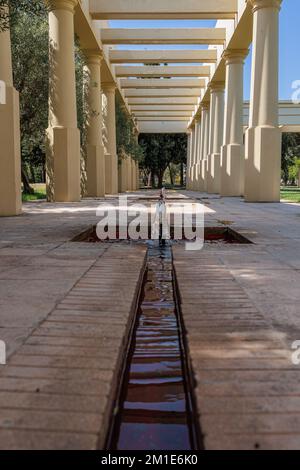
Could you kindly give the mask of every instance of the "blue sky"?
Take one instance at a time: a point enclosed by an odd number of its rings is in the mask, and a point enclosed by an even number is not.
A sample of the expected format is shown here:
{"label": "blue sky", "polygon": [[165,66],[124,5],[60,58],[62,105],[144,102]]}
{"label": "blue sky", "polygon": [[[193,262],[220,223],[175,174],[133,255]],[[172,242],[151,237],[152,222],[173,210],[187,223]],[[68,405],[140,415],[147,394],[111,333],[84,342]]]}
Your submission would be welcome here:
{"label": "blue sky", "polygon": [[[280,49],[279,96],[280,100],[291,99],[292,90],[291,85],[294,80],[300,80],[300,0],[283,0],[282,7],[280,14]],[[166,21],[163,20],[159,21],[110,21],[112,27],[127,27],[131,28],[138,27],[144,28],[165,27],[172,27],[176,28],[185,27],[210,27],[216,24],[212,21],[186,21],[182,20]],[[200,49],[202,46],[158,46],[153,45],[149,46],[120,46],[120,48],[127,49],[176,49]],[[245,69],[245,76],[244,91],[245,99],[249,99],[250,89],[251,61],[251,52],[246,60]]]}

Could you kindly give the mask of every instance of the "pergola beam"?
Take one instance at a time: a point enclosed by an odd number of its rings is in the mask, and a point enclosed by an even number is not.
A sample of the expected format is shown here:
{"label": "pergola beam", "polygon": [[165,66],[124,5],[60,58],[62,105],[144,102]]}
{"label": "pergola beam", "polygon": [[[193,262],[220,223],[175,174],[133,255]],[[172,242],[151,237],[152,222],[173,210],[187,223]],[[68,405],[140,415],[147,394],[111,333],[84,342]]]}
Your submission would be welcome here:
{"label": "pergola beam", "polygon": [[202,89],[159,89],[155,90],[151,89],[130,89],[125,91],[125,98],[136,97],[184,97],[186,96],[199,97]]}
{"label": "pergola beam", "polygon": [[222,45],[225,43],[226,35],[226,28],[176,28],[152,29],[148,28],[140,29],[129,29],[105,28],[101,30],[101,37],[102,43],[106,45],[139,44],[190,44],[213,45]]}
{"label": "pergola beam", "polygon": [[187,97],[181,97],[175,98],[177,97],[169,98],[154,98],[148,97],[150,98],[129,98],[128,100],[128,104],[130,105],[141,104],[141,105],[148,104],[156,104],[158,105],[163,104],[176,105],[180,104],[191,105],[195,105],[199,102],[197,101],[201,98]]}
{"label": "pergola beam", "polygon": [[169,117],[163,118],[159,116],[155,116],[157,117],[142,117],[137,120],[140,121],[177,121],[183,121],[188,123],[189,119],[188,117]]}
{"label": "pergola beam", "polygon": [[214,63],[217,59],[217,51],[213,49],[205,50],[162,50],[158,51],[152,50],[143,51],[135,50],[110,50],[109,55],[110,63],[115,64],[135,64],[140,63],[147,64],[160,63],[158,64],[173,63]]}
{"label": "pergola beam", "polygon": [[160,111],[162,112],[154,111],[138,111],[134,112],[134,114],[137,118],[150,116],[151,117],[159,116],[160,117],[190,117],[191,113],[188,111]]}
{"label": "pergola beam", "polygon": [[210,66],[117,66],[115,69],[115,73],[117,77],[210,77]]}
{"label": "pergola beam", "polygon": [[198,88],[205,88],[206,84],[206,79],[197,79],[193,78],[189,79],[171,79],[167,80],[163,79],[160,80],[156,79],[120,79],[120,85],[122,89],[160,89],[181,88],[185,89]]}
{"label": "pergola beam", "polygon": [[[141,111],[170,111],[170,107],[169,105],[149,105],[145,104],[143,105],[133,105],[130,107],[132,112]],[[187,111],[191,114],[193,113],[195,109],[195,105],[177,105],[176,107],[172,107],[171,109],[174,111],[179,111],[179,112],[183,111]]]}
{"label": "pergola beam", "polygon": [[171,6],[169,0],[90,0],[90,13],[94,19],[234,19],[237,12],[237,0],[172,0]]}

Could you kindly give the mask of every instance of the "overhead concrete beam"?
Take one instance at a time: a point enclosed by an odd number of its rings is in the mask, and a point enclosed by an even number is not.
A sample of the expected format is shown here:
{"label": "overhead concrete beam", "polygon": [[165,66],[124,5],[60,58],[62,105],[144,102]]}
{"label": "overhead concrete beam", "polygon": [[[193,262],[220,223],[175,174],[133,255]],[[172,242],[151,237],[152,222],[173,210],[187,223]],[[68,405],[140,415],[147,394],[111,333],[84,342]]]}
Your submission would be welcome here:
{"label": "overhead concrete beam", "polygon": [[125,91],[125,98],[136,97],[186,97],[184,96],[200,97],[202,88],[186,89],[182,89],[157,89],[156,90],[150,89],[130,89]]}
{"label": "overhead concrete beam", "polygon": [[176,133],[187,133],[187,121],[174,121],[176,122],[160,120],[162,121],[139,121],[139,129],[140,133],[165,133],[169,134]]}
{"label": "overhead concrete beam", "polygon": [[183,121],[187,123],[188,123],[189,119],[189,117],[169,117],[163,118],[159,116],[155,117],[143,117],[137,118],[138,122],[147,121],[159,121],[163,120],[168,121]]}
{"label": "overhead concrete beam", "polygon": [[169,63],[213,63],[217,61],[217,51],[213,48],[208,50],[163,50],[159,51],[149,50],[145,51],[129,50],[110,50],[109,55],[110,64],[123,64],[138,63],[149,64],[158,63],[162,64]]}
{"label": "overhead concrete beam", "polygon": [[128,101],[129,106],[139,104],[143,105],[148,104],[154,105],[167,104],[172,105],[172,106],[180,104],[191,105],[196,105],[198,102],[198,98],[190,97],[175,97],[171,98],[129,98]]}
{"label": "overhead concrete beam", "polygon": [[116,66],[115,73],[117,77],[210,77],[210,66]]}
{"label": "overhead concrete beam", "polygon": [[90,13],[94,19],[234,19],[237,12],[237,0],[172,0],[171,2],[167,0],[90,0]]}
{"label": "overhead concrete beam", "polygon": [[203,88],[207,85],[205,79],[195,79],[171,79],[167,80],[163,79],[160,80],[156,79],[120,79],[120,87],[123,89],[129,89],[133,88],[144,89],[158,89],[181,88],[185,89],[187,88],[191,89],[192,88]]}
{"label": "overhead concrete beam", "polygon": [[129,29],[105,28],[101,30],[101,39],[103,44],[115,45],[122,44],[191,44],[214,45],[224,45],[226,38],[226,28],[191,28],[187,29],[183,28],[147,29],[149,28],[137,29]]}
{"label": "overhead concrete beam", "polygon": [[191,112],[189,111],[135,111],[134,114],[137,118],[150,116],[148,117],[158,117],[156,116],[163,117],[191,117]]}
{"label": "overhead concrete beam", "polygon": [[178,111],[179,112],[183,111],[187,111],[191,114],[193,113],[195,109],[195,105],[178,105],[171,108],[169,105],[149,105],[146,104],[142,105],[133,105],[130,107],[132,112],[141,111],[168,111],[171,109],[174,111]]}

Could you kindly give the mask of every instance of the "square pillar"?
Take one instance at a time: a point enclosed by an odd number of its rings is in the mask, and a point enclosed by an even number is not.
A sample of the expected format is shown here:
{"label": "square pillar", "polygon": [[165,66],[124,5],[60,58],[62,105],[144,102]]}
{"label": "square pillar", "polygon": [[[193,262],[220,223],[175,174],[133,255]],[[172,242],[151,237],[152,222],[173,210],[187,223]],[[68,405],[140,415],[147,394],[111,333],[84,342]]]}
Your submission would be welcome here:
{"label": "square pillar", "polygon": [[0,103],[0,147],[1,151],[0,166],[0,216],[15,216],[20,214],[22,210],[21,179],[21,161],[20,138],[19,96],[13,85],[10,32],[11,31],[7,30],[0,33],[0,91],[2,99]]}
{"label": "square pillar", "polygon": [[77,126],[76,91],[74,49],[74,11],[78,0],[47,0],[49,16],[49,126],[46,132],[47,140],[47,200],[61,202],[74,202],[79,201],[81,196],[80,179],[80,132]]}
{"label": "square pillar", "polygon": [[244,194],[246,202],[280,202],[281,154],[281,132],[278,126],[278,47],[279,13],[281,0],[247,0],[252,8],[253,18],[253,44],[251,90],[249,127],[246,133],[245,170],[245,189]]}

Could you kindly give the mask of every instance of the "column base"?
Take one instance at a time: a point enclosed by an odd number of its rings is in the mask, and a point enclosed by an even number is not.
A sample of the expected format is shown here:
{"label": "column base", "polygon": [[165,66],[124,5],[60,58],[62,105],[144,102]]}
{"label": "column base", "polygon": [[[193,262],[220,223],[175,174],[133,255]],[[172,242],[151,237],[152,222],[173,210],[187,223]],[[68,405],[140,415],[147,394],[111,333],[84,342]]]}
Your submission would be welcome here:
{"label": "column base", "polygon": [[78,202],[81,198],[80,175],[80,131],[76,128],[57,128],[48,128],[46,132],[47,146],[47,157],[46,161],[47,167],[47,200],[53,202]]}
{"label": "column base", "polygon": [[112,156],[111,154],[105,154],[105,194],[118,194],[118,170],[117,155]]}
{"label": "column base", "polygon": [[119,192],[121,192],[122,193],[127,191],[128,184],[127,179],[127,163],[126,159],[122,159],[121,163],[119,167]]}
{"label": "column base", "polygon": [[207,169],[207,159],[205,159],[201,161],[201,166],[202,166],[201,170],[203,182],[203,192],[206,192],[207,190],[207,180],[208,176]]}
{"label": "column base", "polygon": [[87,195],[90,197],[103,197],[105,194],[105,168],[104,151],[104,147],[99,145],[87,145]]}
{"label": "column base", "polygon": [[140,188],[140,178],[139,163],[136,162],[136,190],[139,190]]}
{"label": "column base", "polygon": [[6,86],[6,103],[0,105],[0,146],[1,150],[0,167],[0,216],[16,216],[22,213],[21,175],[21,163],[20,140],[19,96],[18,92],[12,87]]}
{"label": "column base", "polygon": [[208,156],[207,182],[207,192],[211,194],[216,194],[220,192],[220,188],[221,168],[221,158],[220,154],[212,154]]}
{"label": "column base", "polygon": [[275,127],[258,127],[254,128],[249,128],[246,132],[246,145],[245,168],[245,187],[244,194],[246,202],[280,202],[280,196],[281,162],[281,132],[279,128]]}
{"label": "column base", "polygon": [[236,144],[231,144],[229,145],[222,146],[221,151],[221,181],[220,192],[221,196],[228,197],[238,197],[243,195],[244,187],[244,149],[242,145]]}

